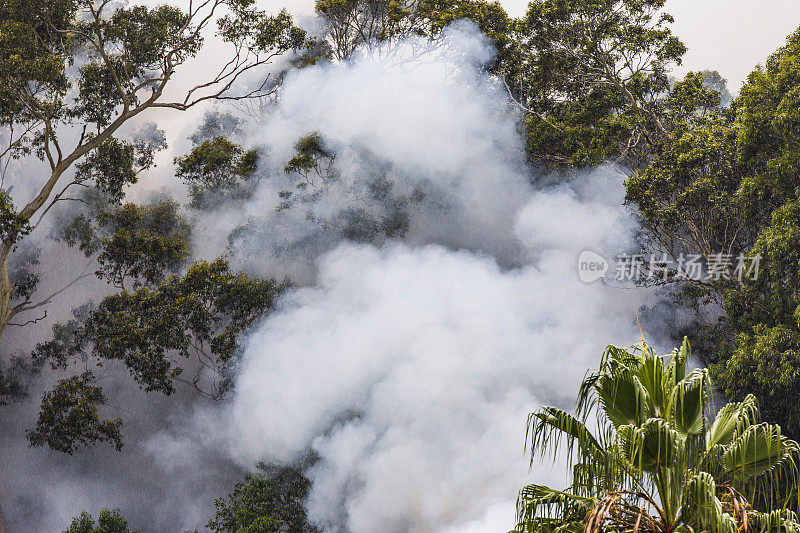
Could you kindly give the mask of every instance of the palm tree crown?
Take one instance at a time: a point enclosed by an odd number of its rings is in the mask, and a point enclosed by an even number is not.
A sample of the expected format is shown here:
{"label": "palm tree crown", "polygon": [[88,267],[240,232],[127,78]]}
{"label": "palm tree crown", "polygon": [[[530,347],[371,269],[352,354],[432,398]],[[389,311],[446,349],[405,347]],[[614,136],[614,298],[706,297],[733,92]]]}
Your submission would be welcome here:
{"label": "palm tree crown", "polygon": [[[712,384],[705,369],[686,370],[690,349],[688,339],[682,346],[666,356],[658,356],[645,342],[628,349],[609,346],[604,353],[599,370],[588,373],[580,387],[575,415],[553,407],[543,408],[529,415],[526,440],[531,445],[531,464],[538,457],[551,455],[553,460],[567,455],[571,469],[572,484],[562,491],[539,485],[528,485],[519,493],[517,532],[711,532],[730,533],[742,531],[800,533],[800,521],[792,510],[800,500],[797,483],[800,445],[782,435],[779,426],[761,422],[757,400],[751,395],[739,403],[728,403],[715,415]],[[594,433],[587,426],[588,420],[597,421]]]}

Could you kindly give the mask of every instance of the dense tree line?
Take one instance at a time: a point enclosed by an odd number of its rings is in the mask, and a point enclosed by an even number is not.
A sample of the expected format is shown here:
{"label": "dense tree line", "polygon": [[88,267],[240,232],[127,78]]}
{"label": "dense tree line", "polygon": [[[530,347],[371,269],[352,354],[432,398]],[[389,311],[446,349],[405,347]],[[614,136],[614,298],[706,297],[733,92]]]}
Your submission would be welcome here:
{"label": "dense tree line", "polygon": [[[738,406],[758,403],[762,417],[793,439],[800,436],[800,306],[800,31],[753,72],[735,99],[715,71],[690,73],[678,81],[669,75],[687,49],[671,31],[663,0],[533,0],[523,18],[511,19],[497,2],[481,0],[319,0],[316,9],[323,30],[309,36],[283,11],[273,16],[258,9],[252,0],[211,0],[188,8],[121,6],[106,0],[8,0],[0,6],[0,124],[4,129],[2,158],[39,158],[47,172],[29,178],[35,185],[31,198],[17,206],[6,188],[0,191],[0,331],[34,324],[66,287],[46,293],[40,286],[37,250],[32,238],[46,216],[56,229],[52,237],[85,254],[94,276],[108,283],[110,295],[75,309],[72,320],[54,325],[52,337],[27,354],[0,357],[0,406],[25,394],[25,377],[47,365],[69,374],[43,395],[37,425],[28,432],[30,443],[72,454],[78,446],[103,442],[123,447],[123,419],[105,417],[106,396],[91,369],[120,361],[143,391],[171,394],[182,384],[218,400],[231,389],[241,335],[268,312],[290,281],[259,279],[233,270],[226,257],[192,262],[190,214],[249,199],[259,182],[260,150],[237,142],[238,118],[219,112],[208,113],[187,154],[175,158],[176,178],[186,183],[191,201],[183,207],[167,197],[142,205],[126,201],[126,191],[166,145],[164,134],[152,123],[124,136],[125,125],[157,108],[185,110],[206,101],[264,102],[276,96],[282,75],[267,76],[254,87],[238,83],[282,55],[290,68],[346,59],[358,49],[414,35],[437,42],[448,23],[471,19],[496,47],[497,55],[487,69],[506,88],[511,104],[520,109],[528,159],[534,168],[571,175],[570,170],[613,160],[628,169],[627,200],[638,212],[643,226],[642,251],[678,258],[696,252],[707,262],[716,254],[762,258],[759,276],[740,279],[728,271],[709,281],[685,280],[672,270],[656,281],[673,288],[675,302],[696,318],[675,336],[691,335],[717,387]],[[208,527],[220,531],[308,531],[301,503],[309,485],[298,471],[272,471],[246,479],[218,509]],[[331,218],[315,220],[344,238],[359,241],[403,237],[425,190],[400,191],[386,174],[377,173],[352,192],[352,202]],[[280,194],[279,210],[302,210],[343,178],[336,145],[312,130],[296,141],[294,157],[283,163],[288,185]],[[175,77],[203,48],[203,36],[215,23],[218,37],[233,50],[230,62],[173,101],[163,96]],[[117,512],[104,511],[97,521],[84,513],[68,531],[128,531]],[[646,425],[660,438],[673,438],[670,419]],[[244,225],[228,237],[233,250],[252,230]],[[68,217],[57,207],[77,200]],[[692,518],[698,523],[721,518],[710,514]],[[694,488],[708,488],[707,479]]]}

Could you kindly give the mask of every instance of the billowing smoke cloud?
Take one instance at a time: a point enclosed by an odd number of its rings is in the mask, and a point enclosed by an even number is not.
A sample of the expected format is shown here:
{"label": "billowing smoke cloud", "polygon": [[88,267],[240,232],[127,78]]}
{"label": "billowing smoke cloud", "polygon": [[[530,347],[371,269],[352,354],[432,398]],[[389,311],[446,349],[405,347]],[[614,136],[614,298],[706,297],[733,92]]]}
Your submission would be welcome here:
{"label": "billowing smoke cloud", "polygon": [[[229,252],[234,265],[253,274],[281,278],[288,275],[301,286],[286,295],[277,311],[251,333],[242,358],[236,394],[229,404],[209,406],[183,390],[170,399],[143,394],[123,376],[126,370],[110,365],[104,383],[118,415],[125,416],[127,445],[123,456],[103,447],[81,450],[75,458],[25,446],[24,429],[34,424],[38,397],[57,376],[46,375],[1,433],[3,472],[24,472],[0,481],[12,527],[24,531],[57,531],[83,508],[120,507],[134,527],[147,531],[180,531],[202,527],[212,512],[213,498],[221,496],[258,460],[289,464],[314,455],[309,513],[330,531],[440,531],[450,533],[505,531],[512,525],[515,494],[529,476],[522,450],[526,414],[542,403],[571,408],[578,381],[608,343],[627,343],[639,336],[632,320],[644,294],[600,283],[581,284],[576,273],[577,256],[585,248],[609,255],[630,248],[632,222],[622,207],[622,172],[611,166],[598,168],[562,185],[533,188],[514,107],[510,106],[504,88],[483,71],[494,51],[473,26],[458,25],[436,44],[415,40],[357,56],[343,64],[313,66],[289,74],[276,103],[240,141],[264,148],[258,187],[250,200],[196,216],[195,245],[201,258]],[[318,221],[333,220],[343,208],[366,203],[359,190],[380,171],[401,196],[420,190],[424,199],[409,207],[409,229],[403,236],[353,244]],[[276,212],[280,192],[295,185],[283,169],[297,139],[316,130],[335,151],[341,179],[314,203]],[[185,143],[159,157],[160,169],[143,177],[132,199],[141,200],[165,186],[184,200],[168,162],[188,149]],[[109,289],[90,277],[47,320],[66,320],[70,308]],[[563,471],[536,469],[536,480],[563,484]],[[228,249],[228,233],[245,225],[250,231],[238,246]],[[65,263],[63,247],[42,255],[51,263]],[[52,286],[61,286],[72,274],[54,268]],[[26,328],[16,344],[28,349],[32,336]],[[41,323],[36,338],[47,338],[47,322]]]}
{"label": "billowing smoke cloud", "polygon": [[[263,126],[260,139],[278,161],[291,157],[291,140],[316,130],[343,146],[363,145],[393,166],[393,179],[426,185],[446,208],[429,206],[416,215],[406,239],[369,244],[338,243],[323,249],[311,265],[313,283],[287,294],[276,311],[251,334],[242,359],[234,399],[219,412],[198,415],[220,438],[221,445],[243,466],[260,460],[290,464],[310,454],[318,459],[308,473],[313,483],[308,503],[310,515],[329,531],[356,532],[504,531],[513,526],[513,502],[528,473],[522,447],[526,414],[543,403],[571,408],[578,383],[608,343],[629,343],[638,337],[632,318],[645,294],[597,282],[588,285],[577,278],[577,257],[585,248],[608,255],[631,248],[633,223],[622,207],[622,172],[611,166],[601,167],[566,184],[538,190],[531,185],[513,112],[499,84],[480,68],[491,56],[484,39],[468,26],[459,26],[435,49],[416,54],[425,43],[411,41],[391,50],[363,54],[348,63],[308,68],[288,78],[277,107]],[[273,186],[265,184],[248,209],[272,205]],[[564,484],[563,471],[536,469],[536,480]],[[162,446],[170,440],[162,434],[155,442]],[[265,258],[264,272],[276,267]]]}
{"label": "billowing smoke cloud", "polygon": [[[251,272],[268,276],[290,274],[296,282],[313,282],[313,258],[333,248],[343,237],[318,220],[335,221],[344,208],[369,208],[372,199],[363,197],[368,183],[380,175],[392,183],[392,194],[411,198],[417,190],[423,200],[408,207],[410,227],[403,240],[410,244],[440,243],[449,247],[479,250],[496,257],[503,265],[520,265],[525,259],[513,234],[514,216],[530,193],[528,169],[524,166],[524,146],[516,126],[517,111],[508,105],[505,89],[480,69],[495,55],[490,43],[472,25],[458,25],[439,42],[432,43],[419,39],[358,55],[344,64],[326,64],[293,72],[285,81],[276,106],[261,122],[250,138],[261,147],[265,158],[258,189],[249,204],[223,207],[200,220],[198,248],[211,257],[227,249],[229,232],[245,223],[252,231],[235,259]],[[282,170],[295,152],[295,141],[317,131],[336,154],[337,178],[314,203],[276,212],[282,190],[294,190],[297,177]]]}

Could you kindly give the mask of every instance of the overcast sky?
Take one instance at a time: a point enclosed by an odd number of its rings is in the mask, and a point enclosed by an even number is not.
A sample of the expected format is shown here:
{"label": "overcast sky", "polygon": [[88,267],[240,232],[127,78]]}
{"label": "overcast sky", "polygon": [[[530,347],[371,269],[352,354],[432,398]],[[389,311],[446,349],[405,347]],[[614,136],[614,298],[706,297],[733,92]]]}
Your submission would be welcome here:
{"label": "overcast sky", "polygon": [[729,86],[732,91],[737,91],[747,75],[757,63],[761,63],[776,49],[784,44],[786,36],[796,30],[800,23],[800,0],[668,0],[666,5],[675,18],[674,30],[689,48],[682,70],[705,68],[714,68],[729,80]]}

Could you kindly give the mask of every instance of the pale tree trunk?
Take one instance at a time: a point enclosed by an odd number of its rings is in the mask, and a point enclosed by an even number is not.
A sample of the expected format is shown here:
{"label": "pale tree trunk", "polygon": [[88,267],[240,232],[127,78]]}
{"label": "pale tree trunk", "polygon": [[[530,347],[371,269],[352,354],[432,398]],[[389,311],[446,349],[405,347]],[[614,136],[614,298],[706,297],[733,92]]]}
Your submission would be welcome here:
{"label": "pale tree trunk", "polygon": [[[7,325],[10,318],[11,310],[11,293],[13,289],[10,282],[8,269],[9,249],[4,245],[0,245],[0,337]],[[1,504],[0,507],[0,533],[6,533],[5,521]]]}
{"label": "pale tree trunk", "polygon": [[[6,245],[0,245],[0,339],[7,326],[12,315],[11,298],[13,290],[13,286],[10,280],[9,271],[9,261],[10,247]],[[0,533],[4,533],[1,528]]]}

